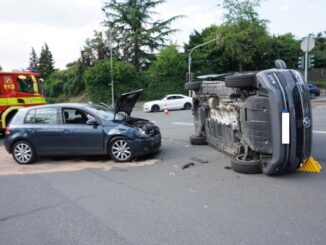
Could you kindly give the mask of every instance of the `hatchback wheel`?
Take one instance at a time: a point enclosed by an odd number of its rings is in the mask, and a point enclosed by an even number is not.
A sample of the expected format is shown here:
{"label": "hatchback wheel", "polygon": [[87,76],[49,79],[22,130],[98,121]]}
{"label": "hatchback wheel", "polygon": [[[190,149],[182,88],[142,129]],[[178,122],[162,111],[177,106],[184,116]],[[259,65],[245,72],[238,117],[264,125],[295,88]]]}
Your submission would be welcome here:
{"label": "hatchback wheel", "polygon": [[15,161],[20,164],[30,164],[34,162],[36,158],[36,155],[34,150],[32,146],[29,142],[25,141],[20,141],[16,143],[15,143],[12,149],[12,154]]}
{"label": "hatchback wheel", "polygon": [[109,153],[112,159],[118,162],[126,162],[130,161],[133,157],[130,146],[125,138],[115,138],[109,145]]}

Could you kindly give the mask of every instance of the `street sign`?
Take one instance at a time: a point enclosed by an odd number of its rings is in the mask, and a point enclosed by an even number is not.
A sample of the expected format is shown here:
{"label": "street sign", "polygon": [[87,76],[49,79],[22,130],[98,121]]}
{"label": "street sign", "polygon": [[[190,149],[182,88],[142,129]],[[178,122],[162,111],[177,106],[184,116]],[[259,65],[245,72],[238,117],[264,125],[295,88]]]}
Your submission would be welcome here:
{"label": "street sign", "polygon": [[312,50],[315,46],[315,40],[313,36],[311,35],[307,36],[309,37],[305,37],[302,41],[300,46],[302,51],[304,52],[308,52]]}

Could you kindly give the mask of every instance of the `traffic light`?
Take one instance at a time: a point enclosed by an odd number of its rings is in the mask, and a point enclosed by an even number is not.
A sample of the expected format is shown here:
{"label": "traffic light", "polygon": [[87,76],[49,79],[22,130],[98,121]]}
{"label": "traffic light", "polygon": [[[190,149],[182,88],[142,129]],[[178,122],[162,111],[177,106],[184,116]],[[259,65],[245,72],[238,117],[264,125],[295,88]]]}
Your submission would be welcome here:
{"label": "traffic light", "polygon": [[309,53],[308,58],[308,68],[313,68],[315,64],[314,65],[315,60],[315,56],[312,54],[310,55]]}
{"label": "traffic light", "polygon": [[186,73],[186,81],[193,81],[194,79],[194,73],[190,73],[190,79],[189,77],[189,73]]}
{"label": "traffic light", "polygon": [[298,68],[303,70],[305,66],[304,57],[305,56],[301,56],[299,57],[298,58]]}

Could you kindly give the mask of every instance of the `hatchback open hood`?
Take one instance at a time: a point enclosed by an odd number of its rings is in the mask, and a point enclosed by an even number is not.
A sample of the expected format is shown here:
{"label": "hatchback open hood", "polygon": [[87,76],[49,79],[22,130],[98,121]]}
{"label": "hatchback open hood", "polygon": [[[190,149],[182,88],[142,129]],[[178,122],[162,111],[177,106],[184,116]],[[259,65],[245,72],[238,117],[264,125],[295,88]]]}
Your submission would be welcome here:
{"label": "hatchback open hood", "polygon": [[138,90],[122,94],[116,101],[115,106],[115,114],[121,112],[123,112],[130,116],[136,102],[143,92],[143,88]]}

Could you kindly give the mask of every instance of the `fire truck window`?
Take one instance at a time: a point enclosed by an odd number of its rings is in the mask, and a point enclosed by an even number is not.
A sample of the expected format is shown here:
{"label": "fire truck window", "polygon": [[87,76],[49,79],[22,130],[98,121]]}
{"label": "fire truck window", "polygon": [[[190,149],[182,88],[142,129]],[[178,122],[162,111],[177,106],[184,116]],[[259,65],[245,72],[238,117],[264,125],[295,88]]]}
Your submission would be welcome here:
{"label": "fire truck window", "polygon": [[33,81],[31,77],[26,77],[26,79],[20,79],[19,77],[17,78],[19,90],[21,92],[29,93],[33,93],[35,92],[33,86]]}
{"label": "fire truck window", "polygon": [[27,124],[57,124],[57,109],[55,108],[42,108],[38,109],[29,111],[25,118],[24,123]]}

